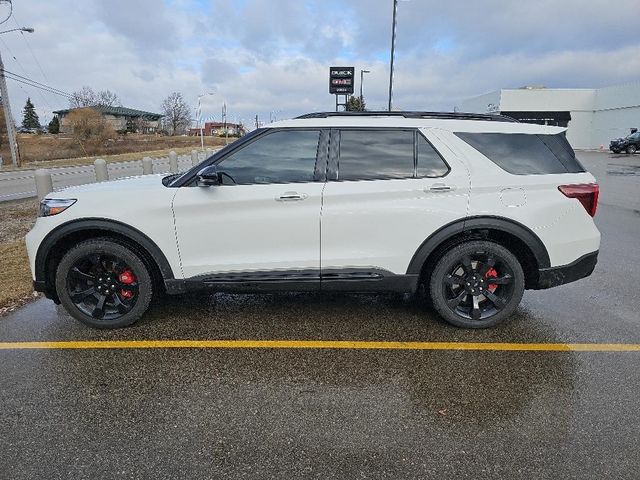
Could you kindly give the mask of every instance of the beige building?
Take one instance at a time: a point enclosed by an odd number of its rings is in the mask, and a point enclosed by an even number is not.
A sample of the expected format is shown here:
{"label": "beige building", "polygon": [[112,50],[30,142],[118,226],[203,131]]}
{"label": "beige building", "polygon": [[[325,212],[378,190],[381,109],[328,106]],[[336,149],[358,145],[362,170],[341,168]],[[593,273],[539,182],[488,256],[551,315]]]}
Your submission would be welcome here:
{"label": "beige building", "polygon": [[[84,108],[91,108],[99,112],[112,127],[117,131],[123,131],[145,133],[154,133],[160,130],[161,126],[160,122],[163,115],[124,107],[113,107],[96,106]],[[78,109],[66,109],[52,112],[58,116],[60,123],[60,131],[65,133],[70,131],[70,126],[68,120],[69,113]]]}

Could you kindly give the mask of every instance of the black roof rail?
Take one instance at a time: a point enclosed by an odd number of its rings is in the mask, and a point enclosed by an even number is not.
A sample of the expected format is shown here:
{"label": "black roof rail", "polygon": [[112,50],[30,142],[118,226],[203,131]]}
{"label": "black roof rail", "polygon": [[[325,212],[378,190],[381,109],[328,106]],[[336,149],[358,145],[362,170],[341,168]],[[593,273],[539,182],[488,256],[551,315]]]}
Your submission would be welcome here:
{"label": "black roof rail", "polygon": [[377,111],[355,112],[317,112],[305,114],[295,118],[297,119],[328,118],[331,117],[369,117],[376,116],[413,118],[446,119],[473,120],[508,122],[518,122],[517,119],[505,115],[497,114],[463,113],[459,112],[431,112],[409,111]]}

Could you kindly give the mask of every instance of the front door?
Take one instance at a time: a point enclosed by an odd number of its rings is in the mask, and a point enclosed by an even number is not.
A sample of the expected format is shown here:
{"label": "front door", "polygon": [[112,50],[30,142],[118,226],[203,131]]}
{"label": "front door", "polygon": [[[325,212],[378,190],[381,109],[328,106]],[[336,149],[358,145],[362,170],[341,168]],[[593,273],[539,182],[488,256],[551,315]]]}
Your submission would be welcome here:
{"label": "front door", "polygon": [[320,257],[320,219],[321,197],[325,179],[326,152],[318,154],[321,137],[328,135],[318,129],[275,129],[258,136],[240,149],[232,152],[217,163],[218,171],[222,173],[222,184],[208,187],[194,186],[181,187],[175,196],[173,204],[176,232],[184,278],[205,280],[209,277],[219,279],[248,278],[276,279],[282,278],[291,280],[296,272],[307,279],[319,279]]}

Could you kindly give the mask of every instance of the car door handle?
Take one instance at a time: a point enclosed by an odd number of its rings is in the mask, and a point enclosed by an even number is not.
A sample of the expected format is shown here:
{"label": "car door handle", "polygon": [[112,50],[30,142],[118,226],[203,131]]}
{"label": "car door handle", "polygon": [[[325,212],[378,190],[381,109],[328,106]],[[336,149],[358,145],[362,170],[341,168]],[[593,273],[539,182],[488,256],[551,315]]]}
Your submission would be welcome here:
{"label": "car door handle", "polygon": [[307,194],[295,192],[291,191],[293,192],[286,192],[275,198],[276,201],[286,202],[287,201],[299,201],[304,200],[309,197],[308,196]]}
{"label": "car door handle", "polygon": [[456,189],[455,188],[455,187],[448,185],[440,183],[436,183],[427,188],[425,188],[425,191],[434,192],[448,192]]}

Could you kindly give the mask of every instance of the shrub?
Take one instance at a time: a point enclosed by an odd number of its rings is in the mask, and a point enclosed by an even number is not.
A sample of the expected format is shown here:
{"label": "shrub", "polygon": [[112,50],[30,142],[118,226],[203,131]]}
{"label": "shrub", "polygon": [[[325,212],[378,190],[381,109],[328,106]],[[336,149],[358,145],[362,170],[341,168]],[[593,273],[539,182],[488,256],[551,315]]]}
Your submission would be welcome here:
{"label": "shrub", "polygon": [[82,108],[73,110],[69,113],[68,120],[74,140],[79,144],[86,156],[97,153],[106,141],[115,136],[115,132],[113,128],[104,118],[99,112],[91,108]]}

